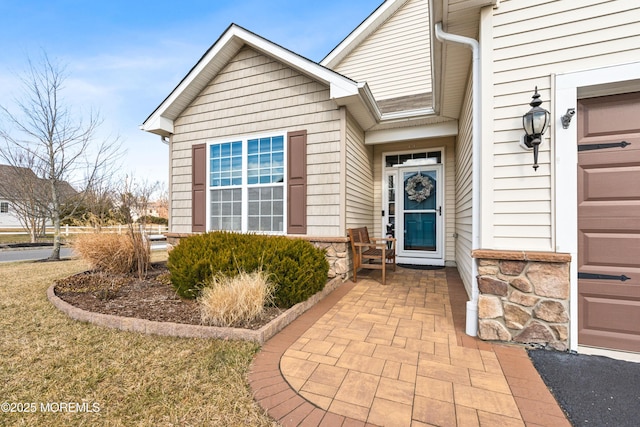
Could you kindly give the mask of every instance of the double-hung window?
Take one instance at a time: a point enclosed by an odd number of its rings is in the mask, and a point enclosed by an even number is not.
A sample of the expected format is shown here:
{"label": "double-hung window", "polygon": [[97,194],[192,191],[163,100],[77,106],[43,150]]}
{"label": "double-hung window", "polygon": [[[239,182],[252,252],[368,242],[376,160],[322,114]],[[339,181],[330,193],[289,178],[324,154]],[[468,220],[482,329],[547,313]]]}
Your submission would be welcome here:
{"label": "double-hung window", "polygon": [[9,211],[9,203],[7,202],[0,202],[0,213],[8,213]]}
{"label": "double-hung window", "polygon": [[285,151],[284,134],[270,136],[263,136],[255,138],[247,138],[209,144],[209,218],[211,230],[221,230],[278,233],[284,233],[285,215],[284,203],[285,197]]}

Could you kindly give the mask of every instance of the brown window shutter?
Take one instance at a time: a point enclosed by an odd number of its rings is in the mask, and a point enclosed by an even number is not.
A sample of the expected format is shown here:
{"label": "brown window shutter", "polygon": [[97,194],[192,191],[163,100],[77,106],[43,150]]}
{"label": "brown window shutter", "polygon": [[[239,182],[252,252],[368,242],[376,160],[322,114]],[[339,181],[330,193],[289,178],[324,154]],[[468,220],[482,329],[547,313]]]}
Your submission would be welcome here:
{"label": "brown window shutter", "polygon": [[307,230],[307,196],[306,192],[307,178],[306,156],[307,134],[306,130],[301,131],[291,132],[287,134],[288,167],[287,182],[288,195],[287,200],[287,234],[306,234]]}
{"label": "brown window shutter", "polygon": [[206,232],[206,158],[206,144],[198,144],[192,146],[192,232]]}

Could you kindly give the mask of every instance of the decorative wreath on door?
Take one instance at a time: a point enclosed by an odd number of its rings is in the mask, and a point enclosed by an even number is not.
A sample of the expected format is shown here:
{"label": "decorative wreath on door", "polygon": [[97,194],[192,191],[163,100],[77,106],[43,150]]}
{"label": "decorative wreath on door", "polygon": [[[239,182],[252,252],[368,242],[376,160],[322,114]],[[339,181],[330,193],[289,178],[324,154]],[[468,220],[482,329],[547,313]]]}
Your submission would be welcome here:
{"label": "decorative wreath on door", "polygon": [[[432,180],[428,176],[424,176],[420,174],[418,174],[407,180],[407,183],[405,189],[409,199],[410,200],[420,203],[430,197],[432,191],[434,187]],[[418,189],[420,185],[422,188]]]}

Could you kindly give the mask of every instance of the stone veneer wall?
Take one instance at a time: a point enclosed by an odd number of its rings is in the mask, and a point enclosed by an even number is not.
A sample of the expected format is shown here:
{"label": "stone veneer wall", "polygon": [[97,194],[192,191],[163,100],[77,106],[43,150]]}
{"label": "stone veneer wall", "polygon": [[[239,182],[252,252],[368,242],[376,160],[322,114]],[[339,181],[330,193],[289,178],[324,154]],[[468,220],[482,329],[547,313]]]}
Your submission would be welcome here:
{"label": "stone veneer wall", "polygon": [[[326,249],[326,257],[329,264],[328,278],[332,279],[336,277],[346,280],[349,272],[349,262],[348,253],[350,245],[348,237],[319,237],[297,236],[287,236],[291,238],[299,238],[307,240],[319,248]],[[190,233],[165,233],[169,245],[174,246],[178,244],[181,238],[189,237]]]}
{"label": "stone veneer wall", "polygon": [[472,253],[478,261],[478,282],[479,290],[478,313],[478,337],[484,340],[492,340],[539,345],[563,351],[568,348],[569,324],[569,306],[570,284],[569,269],[570,255],[556,253],[477,250]]}

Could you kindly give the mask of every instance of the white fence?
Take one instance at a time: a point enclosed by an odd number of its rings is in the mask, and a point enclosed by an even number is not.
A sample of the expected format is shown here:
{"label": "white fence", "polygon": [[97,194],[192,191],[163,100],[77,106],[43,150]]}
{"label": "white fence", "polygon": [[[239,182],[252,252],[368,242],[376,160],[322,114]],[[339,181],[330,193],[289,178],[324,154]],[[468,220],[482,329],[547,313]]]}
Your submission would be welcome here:
{"label": "white fence", "polygon": [[[62,234],[66,236],[73,234],[78,234],[95,233],[99,232],[104,233],[115,233],[119,234],[126,233],[129,229],[129,225],[123,225],[96,227],[70,226],[63,226]],[[167,226],[154,224],[148,224],[144,226],[144,234],[162,234],[168,231]],[[134,229],[142,231],[143,227],[141,226],[134,225]],[[47,233],[53,232],[53,227],[47,227]]]}
{"label": "white fence", "polygon": [[[104,226],[100,227],[80,226],[69,226],[67,225],[62,227],[61,234],[67,236],[77,234],[84,234],[101,232],[102,233],[113,233],[122,234],[127,232],[130,226],[126,225]],[[162,235],[168,231],[167,225],[147,224],[144,228],[145,234],[149,235],[154,234]],[[2,228],[2,234],[29,234],[22,227],[13,229],[7,228]],[[53,234],[54,230],[53,226],[46,226],[46,234]],[[137,231],[141,229],[138,225],[134,225],[134,229]]]}

